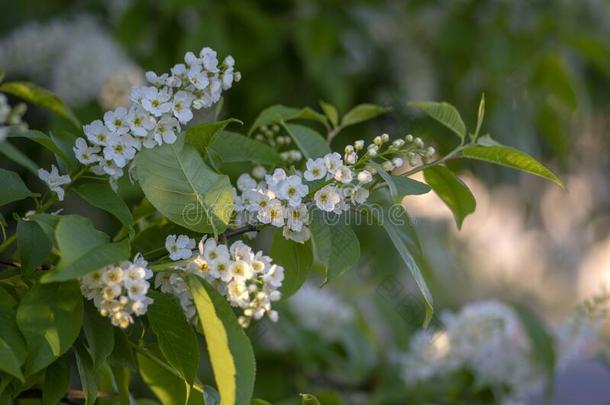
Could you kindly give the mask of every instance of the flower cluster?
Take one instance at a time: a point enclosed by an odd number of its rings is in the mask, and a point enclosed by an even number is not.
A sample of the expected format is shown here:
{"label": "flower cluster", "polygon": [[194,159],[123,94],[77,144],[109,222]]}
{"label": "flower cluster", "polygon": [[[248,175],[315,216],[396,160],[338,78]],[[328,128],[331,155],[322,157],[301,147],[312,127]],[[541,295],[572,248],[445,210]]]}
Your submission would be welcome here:
{"label": "flower cluster", "polygon": [[50,89],[69,104],[80,104],[96,99],[107,80],[115,74],[129,70],[134,72],[127,90],[134,84],[142,82],[143,72],[126,54],[108,31],[93,16],[81,14],[71,18],[57,18],[42,22],[29,22],[21,26],[0,40],[0,57],[2,68],[9,77],[28,77]]}
{"label": "flower cluster", "polygon": [[255,168],[252,174],[243,174],[238,178],[234,195],[237,215],[235,221],[237,225],[250,224],[269,224],[273,226],[283,228],[283,233],[286,238],[300,242],[308,240],[310,236],[307,225],[309,220],[309,209],[314,206],[323,211],[339,214],[365,202],[369,195],[369,190],[363,186],[373,180],[369,171],[355,172],[353,166],[345,165],[339,153],[330,153],[322,158],[310,159],[306,161],[306,170],[289,175],[284,169],[278,168],[270,175],[260,166]]}
{"label": "flower cluster", "polygon": [[260,132],[255,135],[255,139],[260,142],[268,145],[278,151],[280,156],[283,161],[289,164],[297,163],[301,161],[303,157],[302,153],[297,149],[291,147],[293,143],[290,136],[280,134],[280,128],[277,124],[268,126],[264,125],[260,127]]}
{"label": "flower cluster", "polygon": [[23,129],[27,128],[27,124],[22,121],[22,118],[26,111],[27,107],[25,103],[19,103],[15,106],[11,108],[5,95],[0,92],[0,143],[4,141],[11,127],[23,128]]}
{"label": "flower cluster", "polygon": [[60,201],[63,201],[64,197],[64,190],[61,186],[67,185],[71,183],[71,179],[69,175],[60,175],[58,169],[55,165],[52,165],[50,172],[42,168],[38,170],[38,177],[46,183],[51,191],[56,193]]}
{"label": "flower cluster", "polygon": [[411,341],[410,350],[404,360],[403,377],[409,385],[432,377],[450,373],[465,368],[472,370],[479,384],[495,386],[501,393],[503,387],[509,388],[505,399],[519,400],[540,388],[544,382],[544,373],[531,359],[531,348],[527,333],[523,328],[517,315],[511,308],[499,302],[493,301],[484,301],[467,305],[457,314],[444,313],[442,317],[446,329],[434,332],[422,331],[416,334]]}
{"label": "flower cluster", "polygon": [[152,299],[146,295],[150,286],[149,280],[154,273],[148,268],[148,264],[139,253],[132,261],[125,261],[117,265],[107,266],[99,270],[89,273],[80,279],[81,292],[87,299],[92,300],[102,316],[109,317],[113,325],[124,329],[133,323],[133,316],[140,316],[146,313],[149,305],[153,303]]}
{"label": "flower cluster", "polygon": [[192,324],[197,324],[198,320],[192,296],[185,279],[185,275],[194,274],[204,279],[215,287],[229,301],[232,306],[241,308],[243,312],[238,321],[242,327],[247,327],[252,319],[259,320],[266,314],[272,321],[276,321],[278,316],[276,311],[271,309],[271,303],[280,299],[281,295],[279,290],[284,278],[284,268],[273,263],[271,258],[253,250],[241,241],[235,242],[230,246],[218,243],[216,239],[203,237],[194,252],[196,241],[184,235],[169,235],[166,239],[166,247],[172,260],[177,262],[172,268],[177,271],[158,272],[154,285],[163,292],[173,294],[178,298],[187,318]]}
{"label": "flower cluster", "polygon": [[146,79],[149,85],[132,88],[130,97],[132,104],[129,108],[119,107],[113,111],[105,112],[103,120],[96,120],[83,127],[86,138],[77,139],[74,149],[75,155],[80,162],[86,165],[94,164],[92,171],[99,175],[108,174],[113,182],[123,175],[123,169],[132,161],[139,150],[165,144],[174,144],[181,127],[189,123],[193,117],[193,109],[208,108],[220,100],[222,92],[229,89],[235,81],[239,81],[240,73],[234,71],[234,60],[230,55],[220,64],[215,51],[206,47],[201,50],[198,56],[189,51],[185,56],[185,63],[180,63],[171,68],[171,72],[158,75],[153,72],[146,72]]}

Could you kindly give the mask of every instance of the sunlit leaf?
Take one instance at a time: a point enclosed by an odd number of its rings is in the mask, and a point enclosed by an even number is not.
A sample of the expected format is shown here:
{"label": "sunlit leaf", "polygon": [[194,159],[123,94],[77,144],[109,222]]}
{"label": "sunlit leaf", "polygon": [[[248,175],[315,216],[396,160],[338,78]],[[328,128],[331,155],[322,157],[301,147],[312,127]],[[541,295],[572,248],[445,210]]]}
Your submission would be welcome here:
{"label": "sunlit leaf", "polygon": [[381,106],[372,104],[360,104],[355,107],[346,113],[343,117],[341,122],[341,126],[345,127],[373,119],[390,111],[391,111],[391,108]]}
{"label": "sunlit leaf", "polygon": [[302,108],[296,108],[279,105],[275,105],[270,107],[269,107],[261,112],[248,132],[248,134],[252,134],[257,129],[265,125],[273,124],[277,124],[281,122],[285,122],[297,119],[309,120],[318,122],[322,124],[326,122],[326,118],[321,114],[308,107]]}
{"label": "sunlit leaf", "polygon": [[424,170],[424,177],[426,181],[449,208],[453,214],[458,228],[461,228],[464,218],[468,215],[475,211],[476,205],[476,200],[468,188],[451,170],[444,166],[434,166]]}
{"label": "sunlit leaf", "polygon": [[466,132],[466,127],[459,113],[455,107],[445,102],[417,101],[419,102],[410,102],[409,106],[416,108],[424,112],[431,117],[448,128],[457,135],[460,139],[464,139]]}

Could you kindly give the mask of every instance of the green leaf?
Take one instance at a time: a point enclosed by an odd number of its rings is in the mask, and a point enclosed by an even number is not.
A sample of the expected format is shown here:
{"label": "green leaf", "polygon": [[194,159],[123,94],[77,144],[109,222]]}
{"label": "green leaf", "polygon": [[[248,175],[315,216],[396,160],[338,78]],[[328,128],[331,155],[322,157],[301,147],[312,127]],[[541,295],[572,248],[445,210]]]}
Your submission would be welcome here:
{"label": "green leaf", "polygon": [[206,341],[209,355],[221,401],[224,404],[246,405],[250,403],[254,386],[255,370],[255,360],[251,344],[243,330],[238,324],[232,309],[224,297],[219,294],[213,287],[199,277],[191,275],[187,280],[191,291]]}
{"label": "green leaf", "polygon": [[4,155],[5,157],[22,166],[33,174],[37,176],[38,170],[39,168],[37,164],[33,162],[30,158],[13,145],[6,140],[0,143],[0,153]]}
{"label": "green leaf", "polygon": [[53,244],[43,229],[37,222],[30,220],[19,219],[17,227],[17,237],[18,249],[21,261],[22,267],[26,274],[30,274],[35,269],[42,264],[51,252]]}
{"label": "green leaf", "polygon": [[28,357],[25,364],[25,375],[29,376],[42,369],[51,363],[70,348],[78,335],[82,324],[83,314],[83,305],[81,292],[77,282],[66,282],[68,283],[44,284],[35,284],[24,296],[17,310],[17,324],[25,338],[28,352]]}
{"label": "green leaf", "polygon": [[329,120],[333,127],[337,126],[339,122],[339,116],[337,110],[332,104],[322,101],[318,102],[324,113]]}
{"label": "green leaf", "polygon": [[144,354],[138,353],[137,356],[140,375],[147,386],[163,404],[192,405],[205,405],[203,392],[193,389],[188,390],[188,385],[179,377],[171,372],[171,367],[154,356],[150,354]]}
{"label": "green leaf", "polygon": [[476,202],[475,198],[469,189],[451,170],[444,166],[434,166],[424,170],[424,177],[426,182],[431,186],[435,193],[439,196],[452,212],[458,228],[461,228],[464,218],[475,211],[476,206]]}
{"label": "green leaf", "polygon": [[114,339],[114,345],[113,350],[107,360],[109,365],[113,367],[123,367],[135,371],[137,370],[136,359],[129,340],[126,333],[119,328],[113,327]]}
{"label": "green leaf", "polygon": [[68,391],[69,387],[70,369],[66,357],[62,356],[50,365],[45,371],[44,383],[42,390],[42,401],[43,405],[54,405],[58,404]]}
{"label": "green leaf", "polygon": [[391,111],[391,108],[381,106],[372,104],[360,104],[355,107],[344,115],[342,119],[341,126],[345,127],[356,124],[362,122],[370,120]]}
{"label": "green leaf", "polygon": [[561,187],[564,187],[560,179],[548,169],[532,157],[525,153],[510,147],[498,145],[499,146],[469,146],[462,150],[461,156],[467,158],[484,161],[512,168],[548,179]]}
{"label": "green leaf", "polygon": [[426,310],[424,325],[428,326],[433,314],[433,299],[418,263],[423,260],[423,256],[417,235],[403,206],[399,204],[394,203],[390,196],[387,192],[380,191],[371,196],[367,204],[367,213],[385,230],[399,254],[403,262],[412,275],[424,299]]}
{"label": "green leaf", "polygon": [[102,317],[97,309],[91,302],[85,302],[84,308],[83,329],[87,343],[87,348],[93,362],[94,369],[98,370],[112,352],[114,347],[114,334],[113,327],[109,319]]}
{"label": "green leaf", "polygon": [[424,112],[431,117],[448,128],[457,135],[460,139],[464,139],[466,135],[466,127],[459,113],[455,107],[445,102],[439,102],[422,101],[418,102],[410,102],[409,106],[416,108]]}
{"label": "green leaf", "polygon": [[257,398],[256,398],[251,401],[251,405],[272,405],[271,403],[265,400]]}
{"label": "green leaf", "polygon": [[31,192],[23,182],[17,173],[0,168],[0,189],[3,191],[0,194],[0,206],[2,206],[12,202],[24,199],[28,197],[37,196],[38,194]]}
{"label": "green leaf", "polygon": [[196,335],[192,327],[188,324],[181,306],[174,297],[151,290],[149,294],[154,300],[154,305],[150,305],[147,315],[149,321],[152,329],[157,337],[159,347],[164,356],[172,367],[177,370],[185,381],[192,385],[196,377],[199,364],[199,347]]}
{"label": "green leaf", "polygon": [[112,374],[119,394],[119,399],[120,405],[131,405],[129,387],[131,375],[131,371],[129,369],[122,367],[111,367]]}
{"label": "green leaf", "polygon": [[36,143],[42,146],[48,150],[60,159],[67,164],[70,162],[70,157],[65,154],[63,150],[56,145],[51,138],[42,132],[35,130],[28,129],[24,130],[16,128],[12,128],[9,132],[8,138],[20,138],[27,139]]}
{"label": "green leaf", "polygon": [[24,377],[22,373],[21,368],[26,358],[26,347],[25,342],[18,328],[16,321],[16,313],[14,309],[5,304],[0,304],[0,370],[9,374],[24,382]]}
{"label": "green leaf", "polygon": [[[59,131],[57,132],[50,132],[50,137],[55,145],[63,152],[63,157],[64,161],[67,165],[68,170],[64,169],[66,171],[73,170],[81,165],[76,158],[73,149],[77,137],[73,134],[69,132],[65,131]],[[62,164],[59,160],[57,164]]]}
{"label": "green leaf", "polygon": [[553,381],[555,376],[556,356],[555,340],[552,334],[547,328],[543,320],[538,317],[531,311],[524,306],[519,304],[512,304],[519,318],[521,323],[529,337],[531,345],[530,351],[532,358],[542,369],[546,375],[548,384],[547,389],[547,394],[551,394]]}
{"label": "green leaf", "polygon": [[285,124],[283,125],[287,132],[302,152],[306,159],[313,159],[325,156],[332,152],[328,144],[322,136],[317,132],[308,127],[295,124]]}
{"label": "green leaf", "polygon": [[193,127],[185,131],[184,134],[187,144],[192,145],[201,154],[205,154],[207,147],[215,141],[220,133],[232,122],[243,124],[243,122],[233,118],[225,120],[206,123]]}
{"label": "green leaf", "polygon": [[282,234],[282,230],[278,229],[275,233],[272,244],[271,253],[274,263],[281,265],[285,269],[284,278],[281,289],[282,297],[284,299],[292,295],[300,288],[307,278],[311,269],[313,260],[310,242],[300,243],[285,239]]}
{"label": "green leaf", "polygon": [[61,99],[51,92],[30,82],[7,82],[0,85],[0,91],[8,93],[23,99],[27,101],[47,109],[67,119],[80,130],[81,124],[72,111]]}
{"label": "green leaf", "polygon": [[313,395],[309,394],[300,394],[301,398],[301,405],[320,405],[320,403],[318,399]]}
{"label": "green leaf", "polygon": [[85,400],[85,405],[94,404],[96,400],[97,392],[98,388],[96,378],[96,374],[92,359],[87,351],[80,342],[76,342],[74,349],[77,367]]}
{"label": "green leaf", "polygon": [[349,225],[345,221],[345,215],[340,216],[333,213],[325,213],[316,209],[311,212],[311,218],[310,227],[314,258],[317,263],[322,266],[325,276],[325,282],[340,275],[352,266],[359,260],[360,254],[360,247],[358,239]]}
{"label": "green leaf", "polygon": [[261,112],[250,129],[248,133],[250,135],[257,129],[265,125],[275,124],[297,119],[301,119],[315,121],[323,124],[326,123],[326,118],[321,114],[308,107],[300,108],[302,109],[278,105],[269,107]]}
{"label": "green leaf", "polygon": [[395,176],[388,173],[377,163],[371,163],[378,173],[383,179],[388,186],[392,197],[396,202],[400,202],[405,195],[419,195],[424,194],[430,191],[430,187],[426,184],[405,176]]}
{"label": "green leaf", "polygon": [[228,176],[218,174],[210,169],[192,146],[182,144],[180,140],[172,145],[165,145],[152,149],[143,150],[136,156],[138,178],[143,191],[149,201],[165,216],[173,222],[196,232],[205,233],[220,233],[225,230],[232,214],[232,202],[231,185]]}
{"label": "green leaf", "polygon": [[209,147],[223,163],[242,162],[251,162],[264,165],[281,165],[283,161],[275,150],[267,145],[237,133],[227,131],[223,131],[214,141]]}
{"label": "green leaf", "polygon": [[128,228],[130,235],[134,236],[133,224],[134,220],[130,210],[122,198],[115,192],[111,188],[107,182],[102,183],[90,183],[82,184],[76,187],[72,188],[73,191],[90,204],[95,207],[103,210],[109,213],[119,220],[124,226]]}
{"label": "green leaf", "polygon": [[476,129],[474,134],[474,138],[475,140],[478,136],[481,128],[485,113],[485,97],[484,93],[483,93],[480,101],[478,110],[477,119]]}

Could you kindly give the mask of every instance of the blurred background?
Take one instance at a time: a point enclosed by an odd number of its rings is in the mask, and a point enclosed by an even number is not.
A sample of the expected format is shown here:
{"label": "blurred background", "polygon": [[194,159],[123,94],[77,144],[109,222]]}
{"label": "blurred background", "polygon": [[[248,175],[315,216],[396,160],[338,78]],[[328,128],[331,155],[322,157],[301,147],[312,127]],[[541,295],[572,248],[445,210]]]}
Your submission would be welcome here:
{"label": "blurred background", "polygon": [[[335,104],[343,113],[357,103],[370,102],[393,107],[392,113],[367,125],[348,129],[332,142],[336,150],[358,138],[369,139],[384,132],[397,137],[412,133],[444,153],[457,145],[445,129],[405,106],[409,100],[444,100],[458,107],[468,127],[474,126],[479,98],[485,93],[487,108],[483,130],[504,144],[520,148],[552,168],[565,183],[565,190],[536,178],[484,164],[453,163],[477,199],[477,209],[458,231],[450,212],[434,194],[408,197],[404,202],[417,230],[428,262],[427,271],[439,314],[444,309],[458,311],[464,304],[491,299],[525,304],[551,325],[561,324],[582,301],[601,294],[610,277],[610,4],[603,0],[510,1],[506,0],[323,1],[307,0],[280,1],[122,0],[94,1],[0,0],[0,65],[9,79],[28,79],[53,90],[73,107],[83,123],[98,117],[106,110],[127,103],[128,89],[143,80],[144,70],[166,71],[188,51],[211,45],[221,55],[232,54],[243,77],[224,99],[223,114],[251,123],[260,110],[272,104],[318,107],[320,99]],[[286,303],[279,325],[262,324],[250,331],[259,351],[257,394],[275,403],[298,392],[314,391],[328,403],[405,403],[405,388],[395,367],[424,317],[412,280],[381,234],[362,234],[374,253],[362,258],[358,268],[320,290],[316,281]],[[566,379],[575,387],[554,393],[556,403],[610,403],[610,392],[594,392],[575,377]],[[32,128],[61,131],[64,124],[31,107],[24,118]],[[49,158],[30,144],[14,142],[40,163]],[[603,371],[586,369],[586,374],[600,376],[608,388],[610,380]],[[591,402],[570,402],[584,394],[593,395]],[[85,210],[78,201],[68,201],[68,209]],[[102,218],[97,218],[101,228],[111,226]]]}

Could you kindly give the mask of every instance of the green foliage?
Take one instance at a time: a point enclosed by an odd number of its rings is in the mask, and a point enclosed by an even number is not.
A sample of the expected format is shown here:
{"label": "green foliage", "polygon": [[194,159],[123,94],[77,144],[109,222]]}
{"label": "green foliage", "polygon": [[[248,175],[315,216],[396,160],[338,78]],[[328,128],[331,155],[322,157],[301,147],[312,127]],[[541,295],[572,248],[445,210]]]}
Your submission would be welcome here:
{"label": "green foliage", "polygon": [[23,269],[26,274],[32,273],[37,267],[41,265],[51,252],[53,245],[52,241],[36,221],[19,219],[17,227],[17,240],[21,263]]}
{"label": "green foliage", "polygon": [[312,217],[310,226],[313,254],[316,264],[321,266],[324,276],[326,282],[339,276],[355,264],[358,260],[360,256],[360,247],[358,239],[349,224],[345,223],[345,218],[334,214],[325,215],[322,211],[314,210],[311,214]]}
{"label": "green foliage", "polygon": [[341,124],[342,127],[346,127],[370,120],[386,113],[390,111],[390,108],[380,106],[372,104],[360,104],[355,107],[349,111],[342,117]]}
{"label": "green foliage", "polygon": [[455,107],[445,102],[417,101],[419,102],[410,102],[409,106],[419,109],[449,129],[454,133],[462,140],[464,140],[466,136],[466,127],[459,113]]}
{"label": "green foliage", "polygon": [[65,395],[69,388],[70,371],[68,362],[66,356],[62,356],[51,364],[46,370],[42,392],[42,401],[43,405],[54,405],[60,402],[60,401]]}
{"label": "green foliage", "polygon": [[26,359],[27,354],[25,342],[17,326],[16,319],[16,314],[15,310],[2,302],[0,305],[0,370],[13,376],[23,382],[24,378],[21,368]]}
{"label": "green foliage", "polygon": [[301,398],[301,405],[320,405],[320,403],[318,399],[313,395],[309,394],[300,394]]}
{"label": "green foliage", "polygon": [[562,187],[563,185],[556,175],[529,155],[525,153],[510,147],[498,145],[490,146],[477,146],[473,145],[467,147],[461,152],[461,156],[471,159],[480,160],[516,169],[545,178]]}
{"label": "green foliage", "polygon": [[23,182],[17,173],[8,170],[0,169],[0,186],[3,191],[0,195],[0,206],[2,206],[12,202],[21,200],[30,197],[39,195],[38,194],[32,193]]}
{"label": "green foliage", "polygon": [[372,165],[383,179],[389,188],[390,194],[395,202],[400,202],[403,197],[407,195],[419,195],[424,194],[430,191],[430,187],[426,184],[405,176],[395,176],[388,173],[377,164]]}
{"label": "green foliage", "polygon": [[257,129],[263,126],[273,124],[277,124],[297,119],[313,121],[321,123],[325,123],[326,119],[323,115],[315,111],[308,107],[300,108],[287,107],[282,105],[274,105],[263,110],[258,116],[251,127],[248,133],[251,135]]}
{"label": "green foliage", "polygon": [[195,276],[190,276],[188,280],[207,345],[208,351],[220,397],[222,403],[229,403],[239,405],[246,405],[250,402],[254,385],[255,371],[255,360],[251,345],[249,340],[239,325],[228,303],[214,288],[201,279]]}
{"label": "green foliage", "polygon": [[205,156],[207,152],[207,148],[216,141],[228,125],[232,123],[243,123],[240,121],[232,118],[225,120],[206,123],[192,127],[184,132],[184,136],[186,140],[186,143],[192,145],[203,156]]}
{"label": "green foliage", "polygon": [[85,400],[85,405],[93,405],[96,399],[98,388],[93,361],[87,351],[81,343],[77,341],[74,347],[75,358],[78,371]]}
{"label": "green foliage", "polygon": [[0,153],[9,159],[21,166],[25,168],[33,174],[36,175],[39,169],[37,165],[26,155],[6,140],[4,142],[0,142]]}
{"label": "green foliage", "polygon": [[298,291],[309,275],[313,260],[311,242],[299,243],[285,239],[282,234],[282,230],[278,229],[275,233],[271,248],[271,256],[276,264],[280,265],[285,269],[284,278],[281,291],[284,299]]}
{"label": "green foliage", "polygon": [[278,153],[272,148],[264,144],[242,135],[234,132],[224,131],[211,143],[207,150],[209,156],[214,157],[213,161],[218,163],[251,162],[258,164],[269,166],[274,166],[281,165],[282,161]]}
{"label": "green foliage", "polygon": [[83,299],[78,284],[74,281],[65,283],[43,284],[35,284],[23,297],[17,309],[16,320],[18,326],[25,339],[28,355],[24,367],[24,376],[29,376],[49,365],[70,348],[77,337],[82,325],[83,315]]}
{"label": "green foliage", "polygon": [[0,87],[0,92],[8,93],[23,99],[34,104],[50,110],[51,111],[65,118],[72,123],[75,127],[79,129],[81,128],[81,124],[72,111],[61,99],[51,92],[31,82],[5,82]]}
{"label": "green foliage", "polygon": [[475,211],[476,205],[476,200],[466,185],[449,169],[445,166],[439,165],[424,170],[424,176],[426,181],[449,208],[453,214],[458,228],[461,228],[464,218]]}
{"label": "green foliage", "polygon": [[102,317],[92,303],[86,301],[84,305],[83,330],[87,344],[87,349],[91,357],[92,363],[95,370],[99,370],[102,365],[110,355],[114,348],[114,333],[112,324],[106,319]]}
{"label": "green foliage", "polygon": [[283,127],[299,148],[307,159],[313,159],[321,157],[331,152],[329,145],[319,133],[311,129],[311,128],[296,124],[284,124]]}
{"label": "green foliage", "polygon": [[188,324],[181,307],[175,298],[161,293],[153,292],[151,295],[155,302],[148,312],[148,317],[151,327],[157,338],[160,350],[169,363],[189,385],[192,385],[196,377],[199,364],[199,348],[196,335],[192,327]]}
{"label": "green foliage", "polygon": [[147,198],[155,207],[160,212],[176,224],[197,232],[217,234],[225,230],[232,213],[230,208],[232,203],[231,188],[228,176],[218,174],[209,168],[194,148],[180,140],[177,143],[141,151],[136,158],[138,179],[143,191]]}

